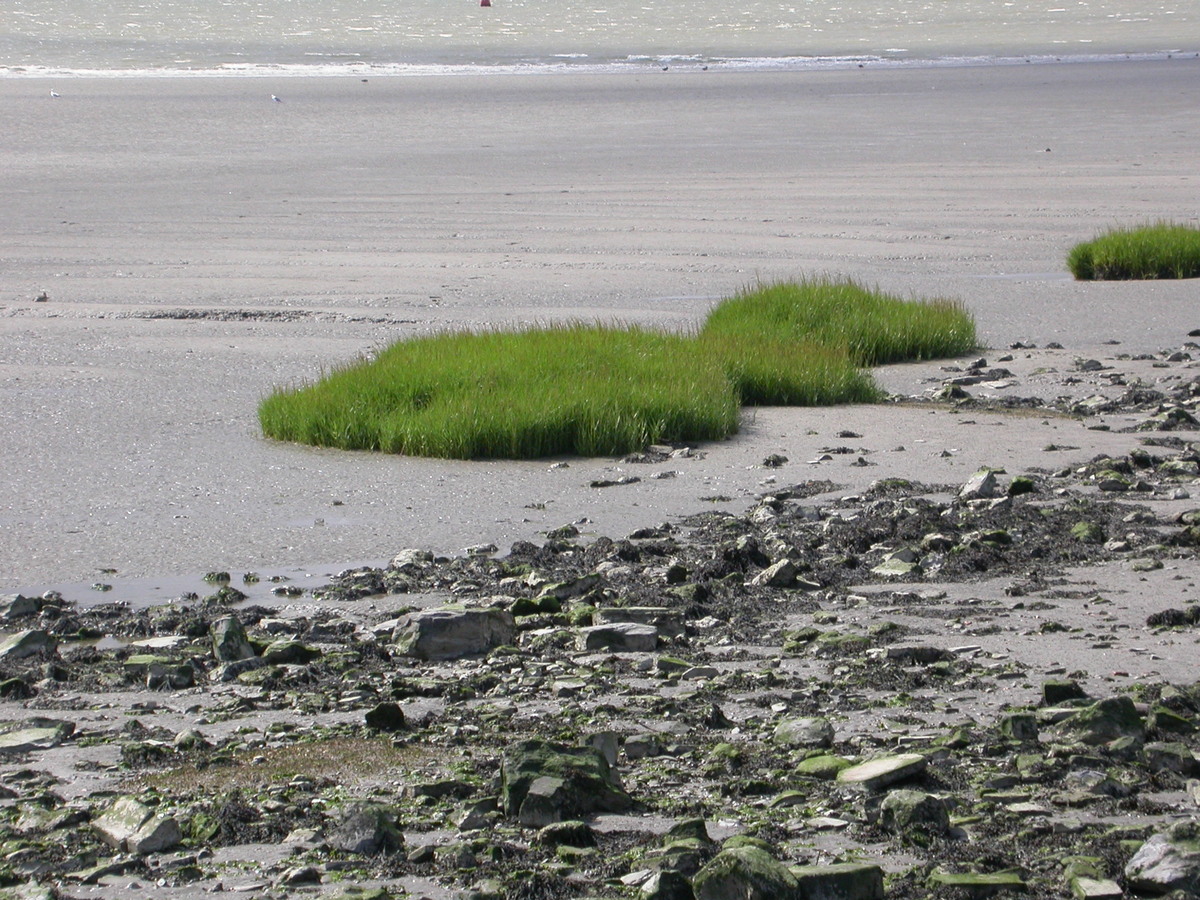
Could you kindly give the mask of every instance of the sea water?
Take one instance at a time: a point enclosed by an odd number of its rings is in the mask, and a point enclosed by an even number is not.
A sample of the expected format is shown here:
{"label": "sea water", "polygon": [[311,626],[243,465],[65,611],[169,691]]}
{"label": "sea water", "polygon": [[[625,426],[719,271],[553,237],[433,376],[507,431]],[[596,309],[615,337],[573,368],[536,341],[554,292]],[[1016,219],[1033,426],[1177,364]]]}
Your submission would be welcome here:
{"label": "sea water", "polygon": [[1200,50],[1200,5],[1194,0],[776,0],[495,0],[484,6],[479,0],[6,0],[0,7],[0,75],[87,73],[117,74],[326,74],[332,72],[555,71],[674,66],[808,67],[823,66],[1154,56]]}

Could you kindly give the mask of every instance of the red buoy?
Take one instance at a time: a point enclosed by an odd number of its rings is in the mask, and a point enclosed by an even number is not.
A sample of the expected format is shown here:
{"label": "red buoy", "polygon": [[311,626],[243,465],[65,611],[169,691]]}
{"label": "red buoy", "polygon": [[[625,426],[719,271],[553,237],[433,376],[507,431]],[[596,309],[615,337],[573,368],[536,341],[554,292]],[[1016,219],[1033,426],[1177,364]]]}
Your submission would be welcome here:
{"label": "red buoy", "polygon": [[491,7],[491,0],[480,0],[480,7]]}

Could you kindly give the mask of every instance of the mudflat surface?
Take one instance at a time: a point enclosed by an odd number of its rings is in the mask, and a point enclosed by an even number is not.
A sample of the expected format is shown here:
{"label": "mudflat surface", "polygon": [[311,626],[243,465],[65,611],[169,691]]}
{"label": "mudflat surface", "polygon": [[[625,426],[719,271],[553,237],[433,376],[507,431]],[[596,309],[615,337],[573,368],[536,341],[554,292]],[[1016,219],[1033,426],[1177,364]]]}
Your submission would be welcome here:
{"label": "mudflat surface", "polygon": [[[959,297],[973,313],[988,347],[1057,341],[1072,355],[1150,351],[1179,346],[1198,323],[1191,283],[1075,284],[1063,270],[1067,248],[1112,224],[1194,214],[1195,60],[1146,63],[803,73],[659,73],[653,76],[339,79],[80,79],[54,85],[20,78],[0,82],[9,124],[0,139],[5,217],[0,252],[0,588],[29,591],[52,585],[257,569],[319,572],[419,544],[440,551],[515,540],[586,517],[597,535],[694,512],[715,495],[743,504],[765,475],[755,466],[770,452],[807,460],[842,429],[858,430],[875,450],[907,445],[906,466],[1003,464],[1029,424],[1009,421],[966,441],[953,416],[876,409],[748,410],[742,434],[670,467],[679,475],[600,492],[587,485],[626,468],[613,460],[454,463],[323,451],[262,440],[254,406],[275,385],[304,380],[398,338],[453,327],[601,318],[688,327],[721,297],[754,282],[810,274],[848,275],[901,295]],[[919,389],[930,371],[881,372],[883,382]],[[912,442],[964,451],[930,463]]]}

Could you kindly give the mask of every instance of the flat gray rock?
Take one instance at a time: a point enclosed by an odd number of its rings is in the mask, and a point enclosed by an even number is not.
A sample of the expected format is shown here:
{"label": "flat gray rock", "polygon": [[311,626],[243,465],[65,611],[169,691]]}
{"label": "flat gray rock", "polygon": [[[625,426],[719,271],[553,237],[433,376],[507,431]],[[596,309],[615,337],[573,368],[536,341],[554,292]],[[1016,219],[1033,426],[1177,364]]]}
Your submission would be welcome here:
{"label": "flat gray rock", "polygon": [[890,785],[916,776],[924,772],[927,766],[927,760],[925,756],[913,753],[878,758],[849,767],[839,772],[836,779],[840,783],[858,787],[864,790],[874,792]]}
{"label": "flat gray rock", "polygon": [[400,620],[393,634],[399,654],[429,660],[446,660],[482,654],[504,644],[513,643],[516,635],[515,619],[509,611],[496,609],[464,609],[442,608],[411,613]]}
{"label": "flat gray rock", "polygon": [[614,624],[592,626],[581,628],[577,642],[578,649],[582,651],[607,650],[619,652],[652,652],[657,649],[658,637],[658,629],[654,626],[635,623],[612,623]]}

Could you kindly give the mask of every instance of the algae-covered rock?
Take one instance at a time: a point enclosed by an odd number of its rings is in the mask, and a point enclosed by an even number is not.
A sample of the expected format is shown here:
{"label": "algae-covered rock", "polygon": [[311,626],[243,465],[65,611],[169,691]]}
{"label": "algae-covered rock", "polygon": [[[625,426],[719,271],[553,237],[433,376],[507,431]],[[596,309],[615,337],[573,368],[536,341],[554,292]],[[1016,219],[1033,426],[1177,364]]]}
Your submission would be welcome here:
{"label": "algae-covered rock", "polygon": [[796,773],[803,776],[825,780],[832,780],[836,778],[838,773],[852,765],[850,761],[843,757],[830,754],[823,754],[809,757],[796,764],[795,769]]}
{"label": "algae-covered rock", "polygon": [[505,814],[533,827],[540,827],[589,813],[602,811],[617,812],[628,810],[633,801],[621,786],[616,772],[601,751],[593,746],[571,747],[532,738],[517,744],[505,754],[501,767],[501,805]]}
{"label": "algae-covered rock", "polygon": [[550,846],[558,846],[562,845],[580,848],[593,847],[597,845],[596,835],[593,829],[583,821],[576,820],[553,823],[542,828],[538,833],[536,839],[538,843]]}
{"label": "algae-covered rock", "polygon": [[740,846],[724,850],[706,864],[693,879],[693,887],[697,900],[802,900],[797,879],[787,868],[767,851],[755,846]]}
{"label": "algae-covered rock", "polygon": [[1049,679],[1042,684],[1043,705],[1049,707],[1059,706],[1076,701],[1087,700],[1087,693],[1078,682],[1068,679]]}
{"label": "algae-covered rock", "polygon": [[792,867],[791,872],[796,877],[799,889],[799,897],[803,900],[882,900],[885,896],[882,870],[878,865],[863,863],[846,863],[842,864]]}
{"label": "algae-covered rock", "polygon": [[272,641],[264,650],[262,656],[267,664],[303,665],[319,659],[322,651],[296,640],[285,640]]}
{"label": "algae-covered rock", "polygon": [[1102,527],[1092,522],[1083,521],[1075,524],[1070,530],[1070,534],[1074,539],[1083,543],[1096,544],[1104,543],[1105,537],[1105,533]]}
{"label": "algae-covered rock", "polygon": [[642,900],[695,900],[695,894],[690,881],[684,873],[670,869],[663,869],[656,872],[642,885],[641,892]]}
{"label": "algae-covered rock", "polygon": [[930,875],[929,882],[934,887],[954,888],[957,895],[971,899],[991,897],[1006,892],[1025,893],[1028,886],[1019,873],[1009,871],[990,873],[953,873],[937,870]]}
{"label": "algae-covered rock", "polygon": [[1173,825],[1165,831],[1154,835],[1139,848],[1125,867],[1125,874],[1134,891],[1158,894],[1182,890],[1190,895],[1200,894],[1200,822],[1184,821]]}
{"label": "algae-covered rock", "polygon": [[257,655],[240,621],[235,616],[225,616],[214,621],[210,627],[210,633],[214,657],[221,662],[235,662],[253,658]]}
{"label": "algae-covered rock", "polygon": [[183,834],[175,818],[157,815],[154,810],[132,797],[126,796],[117,799],[93,824],[101,839],[115,849],[138,855],[171,849],[182,841]]}
{"label": "algae-covered rock", "polygon": [[920,791],[907,789],[900,789],[889,792],[881,805],[881,823],[883,827],[908,839],[918,841],[945,835],[949,829],[949,814],[945,802],[935,795]]}
{"label": "algae-covered rock", "polygon": [[1141,750],[1148,768],[1153,772],[1170,771],[1186,776],[1200,775],[1200,763],[1187,745],[1181,742],[1152,742],[1146,744]]}
{"label": "algae-covered rock", "polygon": [[1061,736],[1094,746],[1108,743],[1123,738],[1130,738],[1140,742],[1144,737],[1144,724],[1131,699],[1127,695],[1104,699],[1082,709],[1060,723],[1057,730]]}
{"label": "algae-covered rock", "polygon": [[57,900],[61,896],[55,888],[41,884],[36,881],[31,881],[24,884],[0,889],[0,900]]}
{"label": "algae-covered rock", "polygon": [[1123,890],[1117,882],[1107,879],[1092,878],[1087,876],[1072,876],[1068,882],[1074,900],[1118,900],[1126,895]]}

